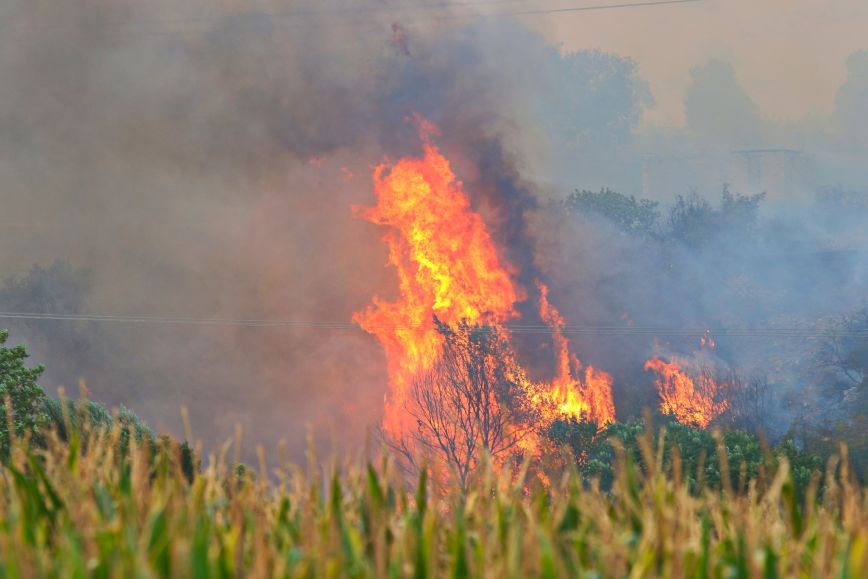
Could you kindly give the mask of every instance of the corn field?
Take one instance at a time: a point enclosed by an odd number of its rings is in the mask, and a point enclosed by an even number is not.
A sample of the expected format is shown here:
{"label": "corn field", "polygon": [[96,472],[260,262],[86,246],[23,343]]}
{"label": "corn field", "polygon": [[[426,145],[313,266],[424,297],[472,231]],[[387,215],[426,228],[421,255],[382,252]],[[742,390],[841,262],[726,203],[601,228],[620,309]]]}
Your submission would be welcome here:
{"label": "corn field", "polygon": [[649,441],[644,446],[646,466],[640,469],[622,455],[613,487],[607,492],[568,469],[545,485],[528,471],[507,466],[479,468],[464,491],[447,480],[433,481],[424,473],[410,480],[384,452],[369,462],[361,459],[324,466],[312,455],[306,468],[286,463],[268,467],[261,453],[258,472],[235,466],[231,442],[190,475],[179,466],[177,443],[130,439],[117,427],[109,433],[75,430],[66,441],[51,435],[39,446],[16,440],[0,477],[0,577],[398,577],[868,577],[868,510],[865,490],[853,481],[844,459],[831,462],[803,494],[792,485],[787,464],[742,487],[689,491],[676,466],[664,473]]}

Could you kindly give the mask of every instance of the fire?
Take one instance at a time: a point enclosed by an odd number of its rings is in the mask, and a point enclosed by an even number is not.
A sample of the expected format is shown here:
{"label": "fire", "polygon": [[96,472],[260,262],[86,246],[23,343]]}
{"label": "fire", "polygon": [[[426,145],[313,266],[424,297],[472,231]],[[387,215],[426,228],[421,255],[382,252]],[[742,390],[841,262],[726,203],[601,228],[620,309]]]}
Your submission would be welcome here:
{"label": "fire", "polygon": [[646,361],[643,369],[657,373],[656,384],[661,400],[661,410],[664,414],[673,415],[679,423],[707,428],[711,421],[722,413],[729,406],[726,400],[718,401],[720,389],[711,372],[701,368],[693,368],[691,364],[674,357],[667,363],[657,355],[651,359]]}
{"label": "fire", "polygon": [[[384,410],[384,430],[396,440],[413,427],[414,421],[406,409],[413,381],[421,371],[432,368],[441,354],[443,339],[434,322],[434,317],[448,326],[485,324],[508,341],[509,333],[505,324],[518,316],[514,305],[524,298],[524,291],[513,282],[513,267],[499,257],[496,245],[480,215],[472,209],[463,185],[456,177],[448,161],[431,140],[438,130],[432,124],[417,118],[423,146],[422,158],[403,158],[393,164],[381,164],[375,168],[373,177],[377,206],[359,211],[362,218],[389,229],[383,238],[389,249],[389,264],[398,272],[399,298],[391,303],[375,296],[373,305],[355,315],[354,320],[364,329],[378,338],[386,353],[389,387]],[[557,378],[550,384],[532,384],[510,350],[506,356],[510,377],[542,404],[554,404],[563,415],[593,419],[601,424],[614,419],[610,376],[591,367],[584,368],[576,357],[570,354],[560,315],[548,301],[547,288],[540,284],[541,294],[540,313],[553,330],[560,361]]]}
{"label": "fire", "polygon": [[[563,334],[564,320],[556,308],[549,302],[548,295],[549,291],[547,286],[541,282],[537,281],[540,294],[539,312],[544,322],[553,329],[553,341],[558,355],[558,374],[545,390],[562,415],[579,419],[586,419],[601,425],[614,421],[615,413],[611,387],[612,383],[611,376],[605,372],[596,370],[591,366],[584,368],[579,360],[569,349],[569,342]],[[583,379],[578,376],[583,373]]]}
{"label": "fire", "polygon": [[472,211],[462,183],[456,179],[448,161],[430,141],[436,129],[432,124],[419,120],[424,153],[420,159],[404,158],[389,168],[382,163],[374,170],[374,188],[378,205],[363,212],[362,217],[374,223],[391,228],[382,238],[389,247],[389,262],[398,272],[400,300],[390,303],[375,297],[373,306],[355,316],[355,321],[379,339],[386,352],[391,393],[386,402],[384,426],[388,433],[398,436],[407,428],[408,417],[404,409],[410,381],[419,371],[431,367],[437,358],[442,338],[434,325],[433,315],[450,326],[462,322],[500,324],[516,316],[514,305],[519,298],[519,292],[512,282],[507,266],[498,257],[495,245],[480,215]]}
{"label": "fire", "polygon": [[711,334],[710,330],[705,330],[704,334],[700,339],[700,348],[703,349],[714,350],[716,346],[716,342]]}

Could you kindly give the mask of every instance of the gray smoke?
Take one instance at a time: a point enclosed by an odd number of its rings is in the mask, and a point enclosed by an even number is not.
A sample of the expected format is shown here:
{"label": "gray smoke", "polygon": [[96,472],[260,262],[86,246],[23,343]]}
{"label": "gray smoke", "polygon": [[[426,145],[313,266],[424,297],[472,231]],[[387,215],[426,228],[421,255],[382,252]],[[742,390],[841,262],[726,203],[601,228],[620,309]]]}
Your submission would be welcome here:
{"label": "gray smoke", "polygon": [[[418,112],[441,126],[444,146],[457,151],[467,183],[495,182],[490,175],[472,174],[480,159],[499,149],[498,140],[529,125],[526,84],[540,84],[534,63],[553,55],[540,36],[510,22],[443,21],[451,11],[355,2],[324,11],[321,5],[243,9],[230,5],[181,12],[169,5],[76,0],[68,2],[4,2],[0,55],[0,176],[4,182],[0,274],[10,279],[2,301],[6,311],[148,315],[170,317],[347,321],[377,293],[388,297],[396,286],[377,227],[354,218],[352,206],[372,203],[370,168],[385,157],[416,153],[420,143],[406,117]],[[87,380],[92,398],[133,408],[156,427],[180,432],[179,406],[188,405],[195,434],[214,444],[232,435],[236,421],[267,447],[285,437],[293,449],[302,449],[308,424],[325,443],[358,443],[378,420],[385,388],[383,357],[374,339],[358,331],[9,321],[14,340],[25,340],[48,371],[43,384],[50,393],[61,383],[74,393],[79,377]]]}
{"label": "gray smoke", "polygon": [[[223,318],[347,321],[376,294],[392,297],[397,286],[377,227],[353,217],[352,206],[372,204],[370,168],[384,158],[416,153],[420,143],[406,117],[417,112],[441,126],[441,143],[511,261],[529,278],[537,272],[551,280],[556,301],[572,324],[610,324],[626,315],[637,321],[676,325],[773,321],[775,313],[810,319],[854,306],[864,282],[864,253],[841,287],[829,285],[822,264],[769,270],[766,265],[787,263],[793,237],[809,250],[835,238],[838,225],[813,219],[808,191],[865,186],[865,56],[854,55],[834,118],[778,127],[761,119],[728,64],[712,63],[696,71],[688,99],[688,129],[640,132],[641,113],[654,102],[635,62],[598,52],[562,54],[532,30],[512,20],[453,18],[468,8],[376,1],[247,7],[92,0],[43,1],[3,0],[0,4],[0,177],[2,192],[0,275],[18,277],[1,296],[4,308],[60,312]],[[180,433],[179,406],[189,406],[194,433],[212,444],[232,436],[235,422],[268,447],[282,437],[299,453],[308,424],[326,444],[357,445],[378,419],[386,386],[383,356],[375,339],[358,331],[214,326],[9,322],[13,340],[28,341],[37,361],[47,363],[46,389],[87,379],[93,398],[131,407],[156,427]],[[772,180],[765,228],[762,257],[730,236],[703,250],[664,249],[613,229],[604,218],[553,216],[544,207],[576,188],[616,187],[627,193],[668,201],[695,188],[715,197],[723,181],[743,174],[744,195],[764,184],[741,149],[798,149],[816,165],[809,174]],[[578,353],[630,385],[644,378],[640,367],[649,343],[579,340]],[[732,286],[762,273],[763,303],[739,298]],[[648,403],[623,387],[619,409]],[[783,210],[789,185],[801,195],[802,205]],[[750,347],[734,346],[729,358],[740,365]],[[548,346],[538,341],[521,344],[530,357]],[[774,158],[759,161],[761,170],[775,177]],[[736,274],[727,263],[748,260]],[[34,263],[47,268],[27,275]]]}

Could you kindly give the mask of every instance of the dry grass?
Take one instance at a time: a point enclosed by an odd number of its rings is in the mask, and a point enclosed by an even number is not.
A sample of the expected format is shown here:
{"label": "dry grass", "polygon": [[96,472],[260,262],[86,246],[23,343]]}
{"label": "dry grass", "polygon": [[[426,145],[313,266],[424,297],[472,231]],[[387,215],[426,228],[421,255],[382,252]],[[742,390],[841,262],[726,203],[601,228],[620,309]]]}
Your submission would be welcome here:
{"label": "dry grass", "polygon": [[68,443],[53,437],[37,452],[19,440],[0,476],[0,577],[232,577],[442,577],[602,577],[868,577],[868,513],[865,490],[851,482],[845,466],[828,468],[821,499],[811,488],[802,502],[798,497],[785,465],[743,494],[726,489],[691,495],[680,479],[653,467],[642,473],[622,459],[613,489],[607,493],[567,472],[547,490],[527,482],[523,473],[480,468],[465,495],[449,484],[433,484],[424,477],[410,486],[386,456],[371,466],[359,460],[337,467],[303,469],[289,464],[253,475],[230,467],[225,452],[213,458],[190,483],[177,464],[177,447],[131,444],[123,457],[120,430],[108,434],[76,433]]}

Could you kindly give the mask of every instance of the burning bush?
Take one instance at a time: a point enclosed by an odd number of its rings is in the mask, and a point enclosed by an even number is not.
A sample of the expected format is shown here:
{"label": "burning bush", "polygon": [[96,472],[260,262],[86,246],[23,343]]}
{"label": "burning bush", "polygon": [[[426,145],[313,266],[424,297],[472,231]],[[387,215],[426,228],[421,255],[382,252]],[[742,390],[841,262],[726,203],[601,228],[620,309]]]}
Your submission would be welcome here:
{"label": "burning bush", "polygon": [[390,249],[390,265],[397,268],[400,298],[390,303],[375,297],[374,306],[355,316],[360,325],[378,338],[386,351],[390,386],[383,424],[387,436],[409,454],[419,447],[438,451],[458,473],[466,473],[479,459],[479,451],[498,455],[524,441],[533,446],[525,433],[561,416],[594,420],[602,424],[615,419],[609,375],[579,362],[562,331],[565,322],[548,298],[548,287],[538,281],[540,317],[553,336],[558,358],[557,374],[549,384],[529,381],[511,342],[508,322],[517,317],[516,305],[527,293],[514,280],[515,268],[503,260],[480,214],[471,209],[469,199],[446,158],[431,141],[437,127],[417,117],[425,155],[377,167],[373,176],[378,206],[361,212],[363,218],[390,228],[384,238]]}
{"label": "burning bush", "polygon": [[484,456],[489,456],[499,463],[509,454],[519,451],[532,435],[540,413],[526,387],[527,382],[513,356],[506,338],[494,328],[461,323],[454,329],[435,319],[443,341],[440,355],[431,368],[423,370],[412,380],[406,411],[416,420],[416,426],[397,443],[405,457],[418,468],[418,459],[423,456],[430,464],[446,466],[463,487]]}

